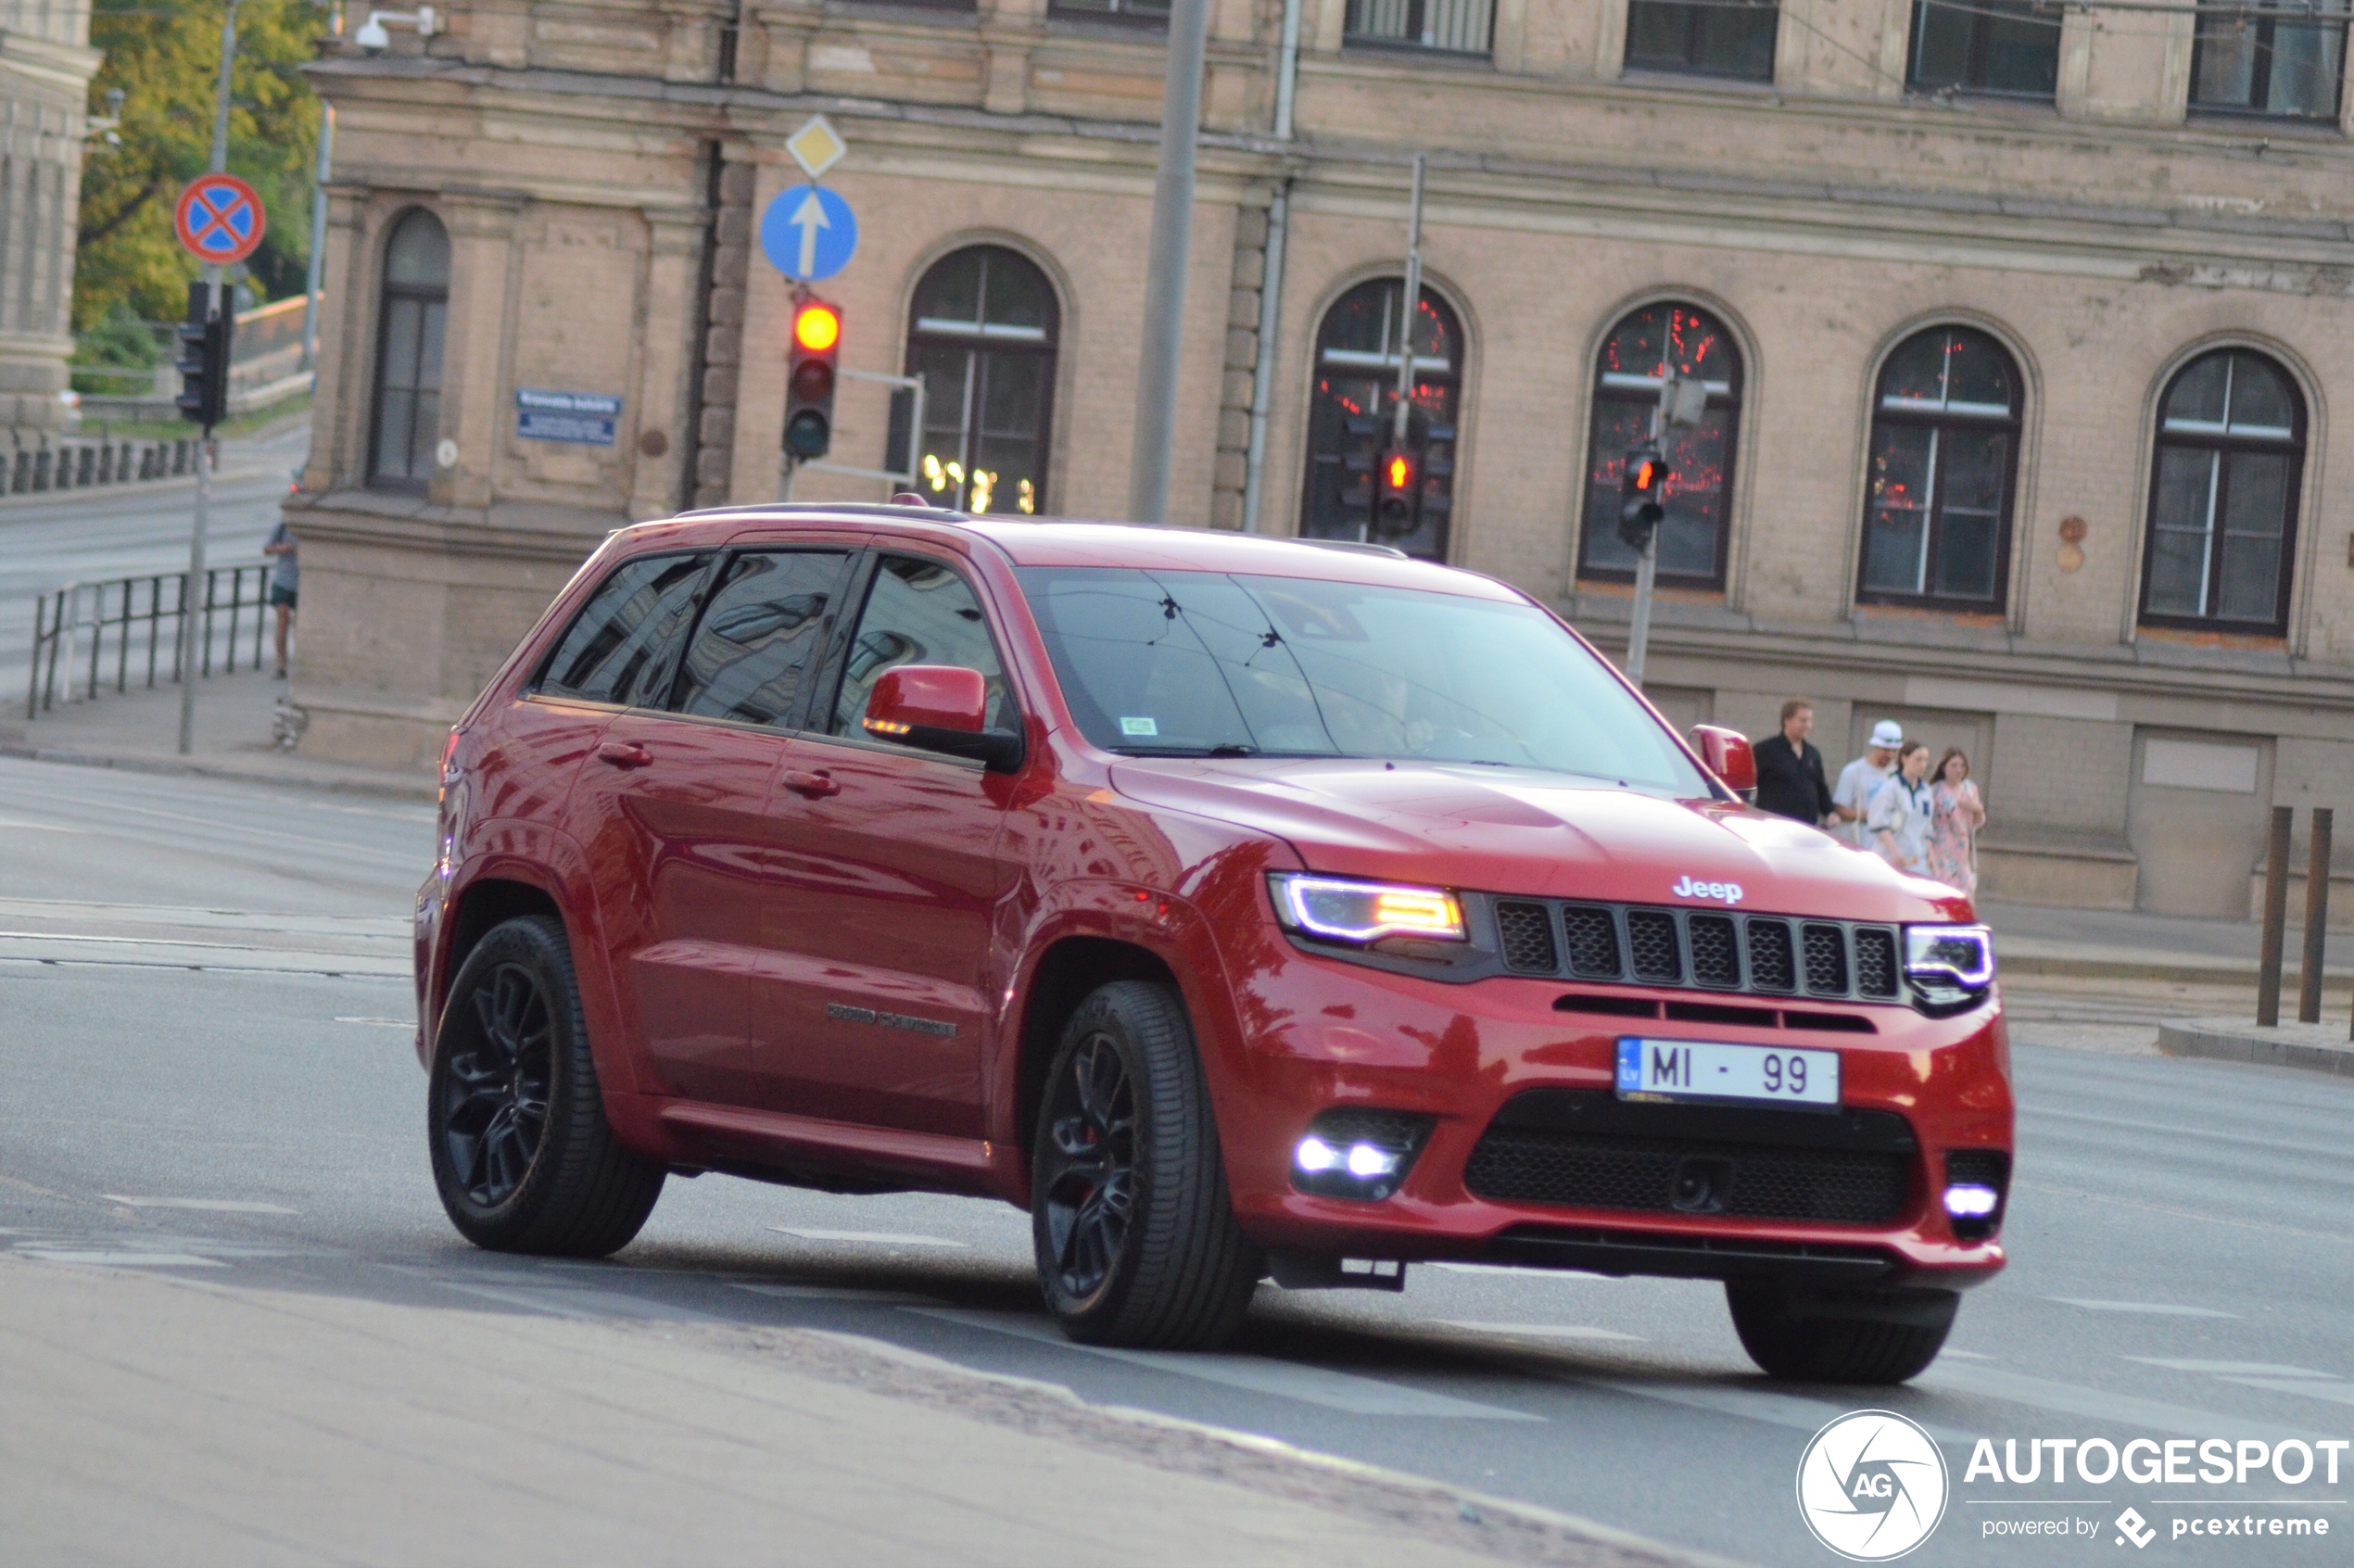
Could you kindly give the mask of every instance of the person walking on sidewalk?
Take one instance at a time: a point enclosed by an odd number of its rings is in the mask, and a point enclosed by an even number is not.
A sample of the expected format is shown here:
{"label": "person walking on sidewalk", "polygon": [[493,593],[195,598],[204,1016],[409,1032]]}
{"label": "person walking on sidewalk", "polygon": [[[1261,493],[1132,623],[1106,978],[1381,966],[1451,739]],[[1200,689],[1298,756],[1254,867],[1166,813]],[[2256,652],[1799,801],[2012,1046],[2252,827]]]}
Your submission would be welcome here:
{"label": "person walking on sidewalk", "polygon": [[282,518],[263,546],[263,554],[276,558],[268,601],[276,609],[275,628],[276,679],[288,679],[288,640],[297,601],[298,577],[297,546],[285,521]]}
{"label": "person walking on sidewalk", "polygon": [[1841,825],[1840,835],[1861,849],[1874,847],[1864,823],[1870,805],[1880,786],[1893,772],[1897,750],[1905,742],[1901,726],[1890,719],[1876,723],[1866,753],[1844,766],[1833,792],[1834,810]]}
{"label": "person walking on sidewalk", "polygon": [[1833,816],[1833,804],[1822,754],[1808,740],[1815,719],[1813,707],[1805,699],[1792,698],[1782,705],[1780,732],[1753,748],[1757,782],[1754,798],[1758,808],[1817,827]]}
{"label": "person walking on sidewalk", "polygon": [[1901,746],[1894,773],[1880,784],[1868,807],[1866,823],[1873,849],[1897,869],[1917,875],[1927,875],[1927,838],[1930,825],[1932,806],[1927,780],[1929,752],[1925,742],[1915,740]]}
{"label": "person walking on sidewalk", "polygon": [[1926,840],[1928,875],[1965,893],[1974,895],[1976,880],[1974,837],[1987,818],[1976,784],[1969,779],[1970,763],[1960,748],[1947,748],[1930,777],[1930,821]]}

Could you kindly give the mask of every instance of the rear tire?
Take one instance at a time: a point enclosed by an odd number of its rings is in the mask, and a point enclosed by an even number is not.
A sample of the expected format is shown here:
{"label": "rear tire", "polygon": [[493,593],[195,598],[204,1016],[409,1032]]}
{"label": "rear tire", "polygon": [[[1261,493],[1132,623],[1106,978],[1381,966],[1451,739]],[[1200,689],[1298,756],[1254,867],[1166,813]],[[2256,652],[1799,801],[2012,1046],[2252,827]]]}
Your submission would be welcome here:
{"label": "rear tire", "polygon": [[1140,980],[1103,985],[1082,1003],[1068,1025],[1045,1081],[1033,1154],[1033,1238],[1044,1300],[1068,1335],[1082,1343],[1145,1348],[1204,1348],[1225,1342],[1242,1322],[1265,1262],[1234,1220],[1206,1081],[1182,1001],[1172,987]]}
{"label": "rear tire", "polygon": [[1938,1355],[1949,1333],[1958,1304],[1958,1293],[1936,1290],[1876,1293],[1805,1293],[1776,1285],[1728,1282],[1727,1291],[1734,1326],[1748,1354],[1768,1375],[1783,1380],[1881,1385],[1904,1383],[1926,1369]]}
{"label": "rear tire", "polygon": [[454,1226],[473,1244],[489,1250],[570,1257],[602,1257],[618,1250],[636,1236],[660,1195],[666,1167],[621,1147],[605,1118],[568,943],[559,920],[537,915],[507,920],[487,932],[468,956],[449,988],[429,1073],[428,1134],[433,1171],[441,1200]]}

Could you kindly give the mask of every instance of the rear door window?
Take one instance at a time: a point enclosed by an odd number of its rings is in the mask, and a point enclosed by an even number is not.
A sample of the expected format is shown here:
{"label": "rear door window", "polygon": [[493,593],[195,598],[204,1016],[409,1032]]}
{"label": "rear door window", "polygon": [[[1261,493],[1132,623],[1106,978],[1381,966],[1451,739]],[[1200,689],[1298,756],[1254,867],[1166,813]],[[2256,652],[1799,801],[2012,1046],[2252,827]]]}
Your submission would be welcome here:
{"label": "rear door window", "polygon": [[907,556],[884,556],[877,567],[845,663],[830,727],[832,734],[863,736],[861,722],[873,685],[889,668],[910,664],[958,666],[977,670],[985,677],[990,697],[988,727],[994,732],[1016,728],[1014,705],[985,616],[969,585],[954,570],[933,562]]}
{"label": "rear door window", "polygon": [[767,726],[789,726],[797,720],[805,677],[825,642],[850,558],[842,550],[762,550],[740,553],[729,562],[699,622],[685,657],[677,705],[680,713]]}
{"label": "rear door window", "polygon": [[645,556],[623,563],[610,575],[576,618],[543,667],[534,689],[543,694],[619,705],[661,705],[712,554],[705,552]]}

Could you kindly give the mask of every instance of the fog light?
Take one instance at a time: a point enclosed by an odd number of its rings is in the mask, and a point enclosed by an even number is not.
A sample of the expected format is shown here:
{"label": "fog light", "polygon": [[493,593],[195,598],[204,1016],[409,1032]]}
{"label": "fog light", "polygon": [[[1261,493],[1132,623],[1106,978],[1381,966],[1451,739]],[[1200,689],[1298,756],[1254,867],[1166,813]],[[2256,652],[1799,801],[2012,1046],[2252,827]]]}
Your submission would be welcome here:
{"label": "fog light", "polygon": [[1302,1172],[1318,1173],[1335,1170],[1344,1162],[1340,1153],[1321,1138],[1311,1135],[1303,1139],[1297,1146],[1295,1157],[1296,1165]]}
{"label": "fog light", "polygon": [[1401,1157],[1398,1153],[1384,1150],[1369,1143],[1357,1143],[1350,1147],[1347,1160],[1348,1169],[1351,1174],[1361,1179],[1367,1179],[1392,1174],[1398,1170]]}
{"label": "fog light", "polygon": [[1960,1183],[1947,1186],[1943,1195],[1944,1208],[1949,1216],[1958,1219],[1982,1219],[1992,1216],[1999,1205],[2000,1195],[1994,1187],[1974,1183]]}

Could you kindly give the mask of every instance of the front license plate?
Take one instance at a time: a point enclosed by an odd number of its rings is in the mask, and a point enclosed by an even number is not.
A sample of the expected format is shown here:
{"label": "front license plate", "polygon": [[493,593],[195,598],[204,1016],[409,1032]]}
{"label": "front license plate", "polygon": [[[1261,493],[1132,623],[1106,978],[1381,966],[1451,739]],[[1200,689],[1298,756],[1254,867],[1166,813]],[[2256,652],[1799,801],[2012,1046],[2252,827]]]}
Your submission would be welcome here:
{"label": "front license plate", "polygon": [[1616,1094],[1620,1099],[1777,1105],[1835,1109],[1840,1104],[1840,1059],[1838,1052],[1621,1036],[1617,1043]]}

